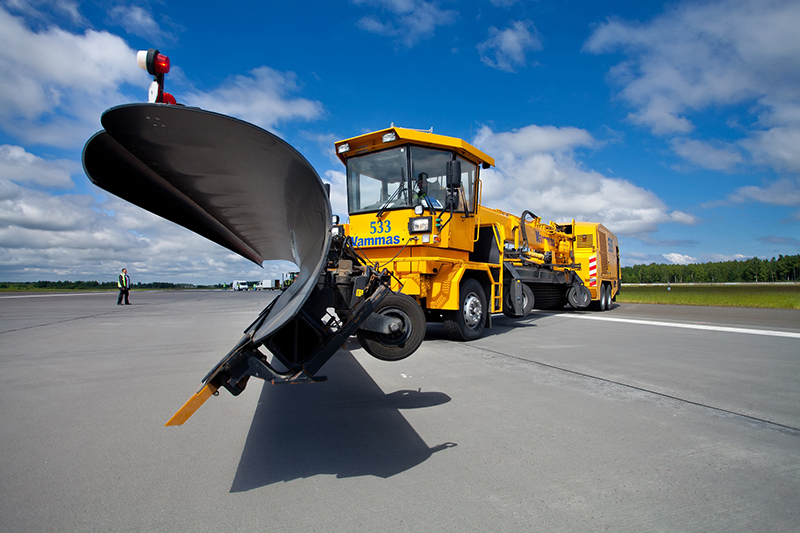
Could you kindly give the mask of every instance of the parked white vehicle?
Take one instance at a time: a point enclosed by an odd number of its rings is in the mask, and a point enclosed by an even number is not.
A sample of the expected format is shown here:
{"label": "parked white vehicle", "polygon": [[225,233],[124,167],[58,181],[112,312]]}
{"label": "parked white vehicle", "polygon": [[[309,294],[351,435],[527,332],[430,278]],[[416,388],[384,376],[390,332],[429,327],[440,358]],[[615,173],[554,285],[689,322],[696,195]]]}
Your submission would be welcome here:
{"label": "parked white vehicle", "polygon": [[234,281],[232,285],[232,290],[237,291],[248,291],[249,287],[246,281]]}
{"label": "parked white vehicle", "polygon": [[281,281],[276,279],[277,280],[263,280],[253,286],[254,290],[281,290]]}

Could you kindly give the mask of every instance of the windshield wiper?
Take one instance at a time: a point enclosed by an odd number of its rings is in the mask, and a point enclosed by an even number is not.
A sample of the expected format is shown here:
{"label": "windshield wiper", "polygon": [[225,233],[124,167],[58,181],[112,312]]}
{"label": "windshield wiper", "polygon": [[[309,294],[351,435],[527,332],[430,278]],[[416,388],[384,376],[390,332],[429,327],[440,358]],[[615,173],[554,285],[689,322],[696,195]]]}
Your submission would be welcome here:
{"label": "windshield wiper", "polygon": [[391,202],[395,200],[404,189],[405,187],[404,169],[401,166],[401,180],[400,185],[396,191],[386,200],[379,210],[376,215],[377,218],[380,218],[383,213],[387,208]]}

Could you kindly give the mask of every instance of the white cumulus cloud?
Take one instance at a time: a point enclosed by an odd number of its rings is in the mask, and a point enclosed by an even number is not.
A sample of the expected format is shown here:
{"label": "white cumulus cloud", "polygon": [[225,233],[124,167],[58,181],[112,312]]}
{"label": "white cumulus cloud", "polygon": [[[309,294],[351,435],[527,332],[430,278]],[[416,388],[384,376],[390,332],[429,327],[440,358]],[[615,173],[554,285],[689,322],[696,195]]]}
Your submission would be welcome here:
{"label": "white cumulus cloud", "polygon": [[741,141],[741,145],[751,152],[756,163],[770,166],[780,172],[789,172],[795,174],[800,174],[800,151],[798,147],[800,143],[800,118],[793,122],[788,122],[763,130],[753,131],[748,138]]}
{"label": "white cumulus cloud", "polygon": [[697,259],[690,256],[677,253],[668,253],[666,254],[662,254],[662,257],[666,259],[669,263],[674,264],[679,264],[684,265],[693,263],[697,263]]}
{"label": "white cumulus cloud", "polygon": [[477,45],[482,62],[490,67],[507,72],[514,72],[515,68],[526,66],[528,51],[542,50],[543,47],[540,36],[532,21],[513,21],[508,29],[500,30],[495,27],[490,27],[487,39]]}
{"label": "white cumulus cloud", "polygon": [[119,5],[111,8],[108,12],[109,18],[116,24],[122,27],[127,33],[141,37],[153,42],[162,42],[173,38],[169,32],[164,29],[164,27],[155,20],[151,12],[140,6],[133,5],[129,6]]}
{"label": "white cumulus cloud", "polygon": [[737,165],[743,162],[743,158],[735,146],[714,146],[707,142],[682,138],[676,138],[669,141],[674,152],[689,161],[701,167],[709,169],[726,171],[732,169]]}
{"label": "white cumulus cloud", "polygon": [[38,32],[30,29],[21,18],[12,15],[0,7],[0,87],[0,128],[27,143],[64,147],[80,146],[98,127],[100,113],[109,106],[130,100],[119,91],[122,85],[129,82],[141,82],[142,74],[135,61],[135,52],[119,37],[106,32],[88,30],[83,34],[74,34],[54,26]]}
{"label": "white cumulus cloud", "polygon": [[250,71],[247,75],[236,75],[229,78],[217,88],[207,92],[189,92],[184,95],[187,104],[240,118],[265,128],[273,128],[282,122],[290,120],[312,120],[321,116],[324,111],[322,103],[291,95],[300,89],[294,72],[282,72],[263,66]]}
{"label": "white cumulus cloud", "polygon": [[65,160],[48,161],[28,152],[22,146],[0,145],[0,181],[7,180],[17,183],[36,184],[41,186],[65,189],[75,186],[69,174],[80,171],[80,167],[76,162]]}
{"label": "white cumulus cloud", "polygon": [[746,260],[752,258],[752,256],[740,254],[732,254],[732,255],[713,253],[709,254],[705,253],[701,254],[702,262],[721,262],[732,261],[736,260],[739,261]]}
{"label": "white cumulus cloud", "polygon": [[[797,29],[800,25],[800,3],[788,0],[717,0],[705,2],[683,2],[668,6],[663,14],[643,23],[613,18],[598,26],[584,45],[584,51],[599,54],[621,51],[627,58],[611,70],[610,76],[620,89],[620,97],[631,106],[630,120],[649,128],[657,135],[688,135],[694,131],[698,120],[709,120],[700,113],[712,110],[724,116],[727,109],[740,114],[743,107],[749,115],[745,125],[739,120],[722,121],[746,129],[739,143],[756,163],[767,164],[779,171],[800,172],[800,152],[795,148],[800,137],[800,41],[797,37]],[[710,150],[682,139],[673,143],[676,153],[696,163],[711,169],[728,168],[738,162],[737,150],[730,148]]]}
{"label": "white cumulus cloud", "polygon": [[353,0],[355,4],[374,7],[387,14],[387,18],[382,18],[376,15],[368,15],[358,20],[358,26],[365,31],[384,36],[392,37],[396,43],[408,48],[412,47],[421,41],[432,37],[435,33],[437,27],[452,24],[457,16],[457,12],[452,10],[443,10],[434,3],[423,0]]}
{"label": "white cumulus cloud", "polygon": [[474,140],[475,145],[488,153],[495,154],[497,167],[483,172],[483,204],[515,213],[530,210],[545,219],[563,222],[573,219],[601,222],[619,235],[643,235],[654,232],[662,223],[695,224],[695,216],[679,211],[672,211],[653,193],[623,179],[607,177],[597,172],[583,168],[574,155],[575,148],[592,146],[596,143],[588,132],[575,128],[543,127],[532,125],[518,130],[496,133],[486,126],[481,128]]}
{"label": "white cumulus cloud", "polygon": [[220,283],[236,277],[247,279],[270,278],[266,270],[191,232],[115,197],[97,197],[87,194],[69,194],[54,196],[6,181],[0,181],[0,279],[23,281],[58,278],[70,280],[102,280],[104,271],[111,280],[123,265],[127,267],[137,281],[164,281],[194,283]]}
{"label": "white cumulus cloud", "polygon": [[729,195],[728,200],[735,203],[741,203],[749,201],[755,201],[773,205],[788,206],[800,206],[800,180],[796,179],[785,178],[771,183],[765,186],[747,186],[738,188],[733,194]]}

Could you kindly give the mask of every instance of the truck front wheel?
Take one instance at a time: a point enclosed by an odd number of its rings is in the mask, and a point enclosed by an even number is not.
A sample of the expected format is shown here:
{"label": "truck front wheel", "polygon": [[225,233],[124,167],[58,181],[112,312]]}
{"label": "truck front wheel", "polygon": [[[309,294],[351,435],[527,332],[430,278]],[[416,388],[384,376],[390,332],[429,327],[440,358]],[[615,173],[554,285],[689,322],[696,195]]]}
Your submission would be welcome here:
{"label": "truck front wheel", "polygon": [[467,279],[460,285],[460,302],[459,309],[455,311],[443,311],[443,324],[445,332],[450,339],[458,341],[465,341],[477,339],[481,336],[485,326],[487,309],[486,298],[482,285],[475,279]]}
{"label": "truck front wheel", "polygon": [[404,294],[393,293],[386,296],[375,309],[374,313],[398,319],[402,322],[402,327],[396,333],[388,334],[358,329],[357,337],[361,345],[369,354],[378,359],[386,361],[396,361],[401,360],[411,355],[418,349],[424,338],[426,330],[426,320],[424,312],[418,303],[412,298]]}

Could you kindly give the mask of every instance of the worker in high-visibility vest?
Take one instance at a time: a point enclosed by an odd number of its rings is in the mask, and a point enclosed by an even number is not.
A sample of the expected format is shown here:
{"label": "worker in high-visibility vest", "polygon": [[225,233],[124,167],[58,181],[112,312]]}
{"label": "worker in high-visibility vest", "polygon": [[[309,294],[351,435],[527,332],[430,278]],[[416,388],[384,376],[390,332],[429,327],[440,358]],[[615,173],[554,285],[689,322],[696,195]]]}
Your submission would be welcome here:
{"label": "worker in high-visibility vest", "polygon": [[123,268],[118,278],[118,284],[119,294],[118,298],[117,305],[122,305],[123,297],[124,296],[124,305],[130,305],[129,300],[130,277],[127,274],[127,269]]}

